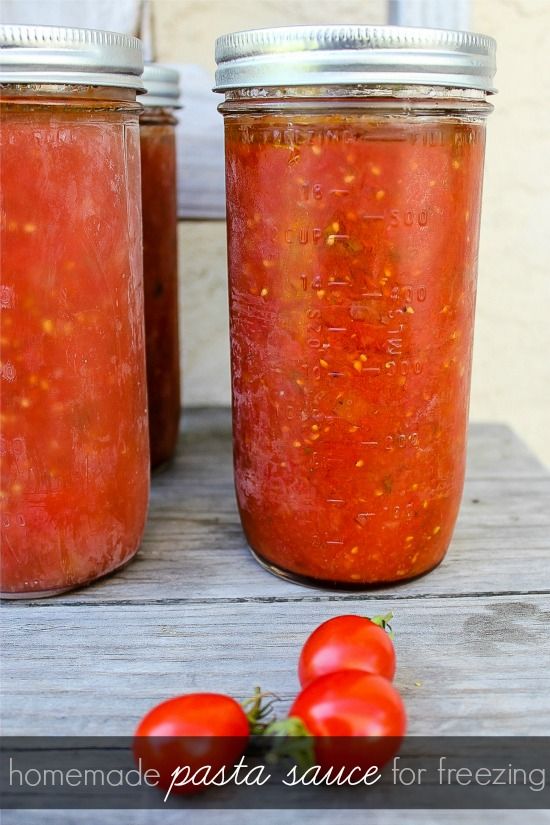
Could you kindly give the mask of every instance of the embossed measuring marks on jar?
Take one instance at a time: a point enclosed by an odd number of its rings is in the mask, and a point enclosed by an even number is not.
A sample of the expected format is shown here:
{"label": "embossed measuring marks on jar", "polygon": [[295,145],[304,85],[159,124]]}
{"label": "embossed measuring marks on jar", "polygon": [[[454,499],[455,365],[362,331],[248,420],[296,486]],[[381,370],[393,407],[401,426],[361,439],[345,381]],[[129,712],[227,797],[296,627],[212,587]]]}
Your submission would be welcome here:
{"label": "embossed measuring marks on jar", "polygon": [[[256,498],[288,497],[288,511],[299,511],[307,525],[308,566],[335,572],[348,582],[411,576],[440,556],[449,537],[448,523],[456,516],[463,465],[455,456],[464,444],[464,414],[469,363],[472,302],[469,294],[476,263],[462,236],[456,241],[457,222],[475,234],[479,202],[466,204],[466,194],[479,161],[480,143],[467,137],[476,127],[466,124],[397,123],[390,126],[384,118],[356,114],[347,118],[333,117],[329,128],[314,115],[301,118],[286,134],[271,116],[246,124],[246,142],[239,143],[244,126],[227,124],[227,140],[233,154],[228,170],[229,220],[244,228],[230,236],[233,378],[237,429],[237,488],[250,492],[239,500],[251,546],[262,547],[261,528],[251,528],[246,514]],[[303,552],[287,531],[276,539],[298,556]]]}
{"label": "embossed measuring marks on jar", "polygon": [[[0,487],[0,523],[4,541],[9,541],[13,530],[20,532],[26,527],[25,515],[21,508],[21,496],[24,491],[23,475],[17,471],[13,478],[9,479],[9,487]],[[26,448],[24,439],[20,437],[7,437],[0,435],[0,462],[5,468],[7,461],[16,465],[26,462]]]}
{"label": "embossed measuring marks on jar", "polygon": [[[0,414],[1,433],[0,438],[0,462],[3,470],[0,474],[0,525],[3,540],[8,541],[13,529],[19,532],[26,527],[26,519],[21,507],[21,498],[24,491],[24,467],[26,460],[26,448],[24,439],[13,432],[18,423],[14,414],[4,409]],[[21,354],[19,350],[18,332],[14,326],[13,312],[16,302],[15,286],[4,283],[0,287],[0,323],[1,337],[0,379],[2,386],[2,396],[6,386],[14,385],[18,376],[17,363],[21,361]],[[13,221],[9,222],[4,214],[3,219],[3,232],[14,232],[20,227]],[[23,392],[19,401],[22,409],[28,408],[29,403],[27,395]],[[17,468],[13,477],[5,472],[8,462]]]}
{"label": "embossed measuring marks on jar", "polygon": [[[431,206],[425,199],[421,209],[396,186],[393,164],[381,161],[371,136],[374,160],[352,154],[346,157],[341,187],[314,181],[316,172],[323,180],[335,172],[323,162],[324,149],[315,143],[288,161],[296,171],[293,193],[287,189],[287,224],[282,228],[270,225],[271,238],[280,240],[282,260],[295,257],[293,247],[303,247],[302,270],[295,275],[294,293],[304,310],[300,325],[305,328],[305,344],[295,364],[299,392],[295,404],[286,403],[282,417],[313,423],[311,432],[291,442],[304,450],[313,474],[329,470],[331,476],[321,482],[328,488],[325,502],[329,507],[348,508],[350,517],[363,526],[376,514],[392,521],[412,512],[412,502],[396,504],[383,502],[378,497],[391,491],[376,485],[368,507],[357,507],[371,480],[367,477],[356,485],[353,471],[377,464],[379,451],[414,450],[420,447],[420,435],[405,421],[388,431],[377,423],[380,382],[399,387],[421,375],[424,365],[424,353],[415,349],[414,329],[429,294],[421,273],[408,274],[414,267],[411,262],[396,262],[395,249],[398,241],[401,256],[407,258],[407,247],[417,245],[420,233],[429,236]],[[329,545],[344,545],[344,540],[328,532],[323,541]],[[340,487],[352,483],[354,496],[345,498]],[[391,139],[387,132],[381,137],[386,155]],[[395,143],[417,141],[395,134]],[[357,456],[348,456],[350,441],[355,445]]]}

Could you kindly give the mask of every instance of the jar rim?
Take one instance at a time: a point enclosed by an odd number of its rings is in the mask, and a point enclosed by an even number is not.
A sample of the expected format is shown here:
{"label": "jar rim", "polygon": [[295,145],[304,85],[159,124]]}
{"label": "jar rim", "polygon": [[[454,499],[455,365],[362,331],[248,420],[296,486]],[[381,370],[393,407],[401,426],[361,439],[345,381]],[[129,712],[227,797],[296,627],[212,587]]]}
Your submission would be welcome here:
{"label": "jar rim", "polygon": [[215,91],[222,92],[242,88],[290,86],[343,85],[350,82],[356,85],[427,85],[480,90],[488,94],[496,92],[493,83],[496,66],[496,41],[483,34],[454,30],[389,26],[330,25],[326,26],[293,26],[243,31],[224,35],[216,40],[216,60],[217,66]]}

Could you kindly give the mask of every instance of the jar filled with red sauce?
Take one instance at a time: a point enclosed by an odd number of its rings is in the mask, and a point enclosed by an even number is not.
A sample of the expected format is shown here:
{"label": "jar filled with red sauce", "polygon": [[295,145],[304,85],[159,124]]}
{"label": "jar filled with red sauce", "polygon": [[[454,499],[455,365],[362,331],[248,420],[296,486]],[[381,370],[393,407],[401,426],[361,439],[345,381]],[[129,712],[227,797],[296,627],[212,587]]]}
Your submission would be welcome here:
{"label": "jar filled with red sauce", "polygon": [[136,91],[141,89],[142,51],[138,39],[108,32],[47,27],[7,26],[0,27],[1,155],[1,388],[1,593],[9,598],[51,595],[89,582],[125,564],[138,549],[146,518],[149,468],[143,308],[139,125]]}
{"label": "jar filled with red sauce", "polygon": [[225,91],[226,174],[235,476],[239,510],[247,540],[257,559],[272,572],[304,583],[360,587],[410,579],[432,569],[442,560],[449,545],[460,504],[464,476],[486,116],[490,113],[495,44],[491,38],[468,33],[386,27],[291,27],[223,36],[217,43],[217,91]]}
{"label": "jar filled with red sauce", "polygon": [[180,377],[178,315],[177,213],[175,117],[173,111],[179,104],[179,76],[176,70],[154,64],[146,64],[142,78],[147,94],[141,99],[144,109],[140,117],[145,313],[147,377],[151,466],[155,468],[173,457],[176,447],[179,429],[180,409]]}

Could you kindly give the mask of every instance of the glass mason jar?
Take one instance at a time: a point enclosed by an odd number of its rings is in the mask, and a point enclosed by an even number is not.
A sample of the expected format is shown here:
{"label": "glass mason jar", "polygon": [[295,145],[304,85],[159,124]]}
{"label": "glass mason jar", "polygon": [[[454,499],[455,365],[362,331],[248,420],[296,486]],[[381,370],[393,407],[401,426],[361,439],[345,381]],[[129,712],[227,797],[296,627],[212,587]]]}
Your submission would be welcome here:
{"label": "glass mason jar", "polygon": [[175,118],[172,110],[179,105],[179,76],[176,70],[153,64],[146,64],[142,80],[147,92],[141,101],[145,107],[140,116],[143,231],[146,350],[150,447],[152,469],[173,458],[177,443],[180,414],[180,375],[178,317],[177,207]]}
{"label": "glass mason jar", "polygon": [[238,503],[246,537],[258,561],[274,573],[305,583],[360,587],[410,579],[437,566],[449,546],[460,503],[464,476],[486,116],[494,69],[494,41],[481,35],[433,30],[336,26],[287,28],[229,35],[217,41],[217,91],[225,91],[226,176],[235,472]]}
{"label": "glass mason jar", "polygon": [[0,80],[2,97],[1,160],[2,193],[1,213],[2,457],[2,594],[10,598],[49,595],[87,583],[123,565],[136,553],[147,513],[149,464],[143,313],[139,124],[135,90],[141,90],[142,55],[140,42],[132,37],[99,31],[6,25],[0,29]]}

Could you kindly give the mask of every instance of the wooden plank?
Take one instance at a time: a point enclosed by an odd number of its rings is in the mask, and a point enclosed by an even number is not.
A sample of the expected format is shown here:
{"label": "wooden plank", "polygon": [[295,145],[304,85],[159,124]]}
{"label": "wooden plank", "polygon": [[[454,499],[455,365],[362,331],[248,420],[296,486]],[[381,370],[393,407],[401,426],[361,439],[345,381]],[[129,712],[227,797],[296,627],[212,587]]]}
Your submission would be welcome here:
{"label": "wooden plank", "polygon": [[[234,811],[226,810],[184,811],[98,811],[7,811],[3,813],[2,825],[95,825],[99,822],[103,825],[183,825],[210,825],[214,822],[218,825],[256,825],[261,818],[262,825],[280,825],[282,821],[304,825],[332,825],[336,822],[345,820],[346,825],[481,825],[518,825],[518,811],[424,811],[359,811],[347,810],[336,820],[335,811],[307,810],[302,809],[279,811]],[[529,825],[548,825],[550,817],[546,811],[531,810],[527,813]]]}
{"label": "wooden plank", "polygon": [[550,728],[550,708],[546,675],[550,670],[550,645],[548,639],[550,595],[532,595],[519,598],[510,596],[372,600],[235,603],[116,605],[81,608],[36,602],[1,612],[4,629],[4,734],[82,734],[129,735],[144,712],[166,696],[198,690],[222,691],[244,700],[257,683],[280,696],[279,710],[284,711],[298,690],[296,667],[299,650],[308,632],[322,621],[343,611],[370,614],[394,610],[398,664],[396,681],[408,708],[411,735],[485,734],[536,735]]}
{"label": "wooden plank", "polygon": [[[262,569],[249,554],[235,513],[233,524],[204,522],[184,518],[173,520],[152,519],[142,548],[134,561],[118,573],[87,588],[74,591],[40,604],[64,603],[78,606],[84,604],[147,602],[162,604],[171,601],[182,603],[206,600],[231,600],[236,601],[282,599],[302,600],[314,598],[320,600],[333,598],[337,591],[325,590],[313,591],[276,578]],[[440,567],[427,576],[412,582],[366,592],[365,598],[380,599],[407,596],[421,598],[427,595],[452,596],[459,593],[520,593],[550,589],[549,575],[547,571],[549,554],[549,526],[524,526],[490,525],[481,529],[474,524],[467,526],[461,520],[448,555]]]}
{"label": "wooden plank", "polygon": [[[218,825],[256,825],[261,818],[262,825],[280,825],[281,821],[306,825],[332,825],[340,820],[349,825],[481,825],[518,825],[518,811],[424,811],[359,811],[347,810],[337,820],[334,811],[307,810],[302,809],[279,811],[234,811],[226,810],[184,811],[90,811],[4,811],[1,825],[95,825],[99,822],[103,825],[183,825],[210,825],[214,822]],[[527,814],[529,825],[548,825],[550,817],[546,811],[531,810]]]}
{"label": "wooden plank", "polygon": [[[264,571],[250,556],[240,525],[234,495],[228,411],[224,410],[201,410],[189,414],[178,458],[172,467],[154,477],[149,521],[142,547],[135,560],[122,571],[92,586],[59,596],[56,603],[79,605],[86,603],[147,602],[218,600],[333,598],[334,591],[312,591],[278,579]],[[518,593],[550,589],[548,562],[550,546],[550,475],[505,426],[473,425],[470,443],[470,467],[460,516],[450,551],[442,565],[427,576],[416,581],[375,591],[370,597],[381,599],[392,597],[486,593]]]}
{"label": "wooden plank", "polygon": [[546,477],[550,476],[550,470],[539,460],[507,425],[501,424],[473,422],[470,426],[469,433],[467,478],[519,478]]}

